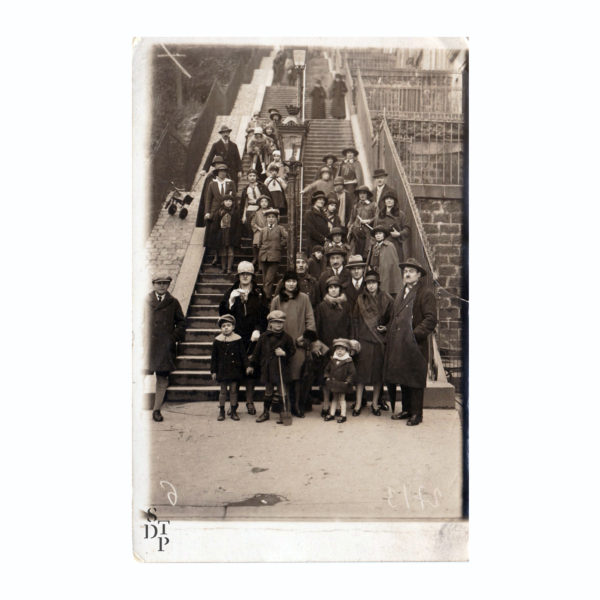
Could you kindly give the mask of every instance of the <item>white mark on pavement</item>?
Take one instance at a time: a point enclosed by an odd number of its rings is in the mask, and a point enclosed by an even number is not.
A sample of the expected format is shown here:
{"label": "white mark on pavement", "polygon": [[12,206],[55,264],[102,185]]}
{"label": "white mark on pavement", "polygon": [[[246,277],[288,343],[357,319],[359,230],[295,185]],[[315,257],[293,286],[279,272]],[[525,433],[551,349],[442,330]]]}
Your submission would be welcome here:
{"label": "white mark on pavement", "polygon": [[171,489],[172,490],[167,493],[167,497],[172,506],[175,506],[177,501],[177,492],[175,488],[171,483],[167,481],[161,480],[160,485],[162,489],[165,489],[165,485],[170,487]]}

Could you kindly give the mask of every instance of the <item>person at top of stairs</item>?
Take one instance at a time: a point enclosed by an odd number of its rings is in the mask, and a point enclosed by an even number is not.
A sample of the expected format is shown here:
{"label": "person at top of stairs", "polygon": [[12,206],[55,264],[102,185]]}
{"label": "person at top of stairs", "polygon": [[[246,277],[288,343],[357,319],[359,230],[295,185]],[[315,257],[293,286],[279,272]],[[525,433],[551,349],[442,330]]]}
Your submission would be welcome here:
{"label": "person at top of stairs", "polygon": [[332,101],[331,108],[331,113],[332,117],[340,119],[345,119],[346,115],[345,106],[345,96],[348,90],[340,72],[335,74],[335,78],[330,88],[329,96]]}
{"label": "person at top of stairs", "polygon": [[323,87],[320,79],[316,79],[315,84],[309,95],[312,99],[311,119],[325,119],[326,115],[325,102],[327,94]]}
{"label": "person at top of stairs", "polygon": [[234,333],[235,319],[231,314],[220,316],[217,323],[222,332],[216,337],[213,343],[211,355],[211,365],[210,370],[212,379],[220,382],[219,403],[219,413],[218,420],[222,422],[225,418],[225,405],[227,397],[227,392],[229,388],[231,419],[237,421],[241,420],[237,414],[239,382],[243,377],[247,368],[250,367],[242,339],[238,334]]}
{"label": "person at top of stairs", "polygon": [[353,194],[356,187],[363,185],[364,180],[362,166],[357,159],[359,152],[353,147],[349,147],[342,150],[342,155],[346,157],[339,166],[338,171],[336,175],[344,178],[344,188],[351,194]]}
{"label": "person at top of stairs", "polygon": [[242,174],[242,163],[238,148],[236,144],[230,140],[230,134],[232,130],[226,125],[222,125],[219,131],[220,139],[212,145],[209,153],[202,170],[199,176],[205,176],[215,156],[218,155],[222,157],[230,172],[231,177],[237,186],[238,181]]}
{"label": "person at top of stairs", "polygon": [[324,166],[319,170],[320,178],[312,183],[307,185],[302,191],[303,194],[309,193],[312,194],[318,191],[323,193],[327,196],[329,194],[333,191],[333,183],[331,179],[332,173],[329,167]]}

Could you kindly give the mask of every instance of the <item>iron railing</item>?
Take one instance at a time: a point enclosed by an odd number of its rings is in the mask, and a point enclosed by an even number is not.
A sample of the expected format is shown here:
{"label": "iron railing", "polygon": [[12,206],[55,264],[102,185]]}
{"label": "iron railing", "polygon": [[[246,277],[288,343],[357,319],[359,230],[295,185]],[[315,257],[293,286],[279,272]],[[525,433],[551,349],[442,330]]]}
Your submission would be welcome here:
{"label": "iron railing", "polygon": [[372,161],[372,156],[371,149],[374,137],[373,126],[366,95],[359,68],[356,78],[356,113],[358,117],[358,123],[363,143],[367,152],[366,163],[363,165],[370,173],[377,163]]}
{"label": "iron railing", "polygon": [[385,110],[385,118],[404,169],[411,184],[440,185],[463,185],[464,152],[465,133],[463,115],[437,115],[413,113],[395,113],[389,114]]}
{"label": "iron railing", "polygon": [[411,81],[394,84],[365,84],[363,79],[369,107],[373,111],[407,112],[462,113],[462,87],[446,86],[437,85],[432,88],[426,78],[415,78]]}

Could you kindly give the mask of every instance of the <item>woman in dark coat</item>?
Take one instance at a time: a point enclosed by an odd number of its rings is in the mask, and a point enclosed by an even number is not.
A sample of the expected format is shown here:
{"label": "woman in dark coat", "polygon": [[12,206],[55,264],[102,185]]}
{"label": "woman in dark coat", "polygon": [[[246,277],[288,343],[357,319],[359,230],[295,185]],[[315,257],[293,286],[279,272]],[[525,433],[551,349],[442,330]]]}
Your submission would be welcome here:
{"label": "woman in dark coat", "polygon": [[346,114],[345,109],[345,96],[348,90],[344,81],[340,73],[337,73],[333,82],[330,88],[329,96],[332,101],[331,108],[331,115],[335,118],[345,119]]}
{"label": "woman in dark coat", "polygon": [[310,93],[312,100],[311,119],[326,119],[326,108],[325,106],[326,92],[321,83],[321,79],[317,79],[314,87]]}
{"label": "woman in dark coat", "polygon": [[323,210],[327,196],[322,192],[318,191],[311,196],[312,209],[306,213],[305,217],[304,224],[308,238],[308,251],[312,254],[312,248],[317,245],[322,246],[325,244],[329,230],[329,225]]}
{"label": "woman in dark coat", "polygon": [[434,330],[437,323],[437,306],[433,290],[427,286],[423,278],[426,274],[425,269],[412,257],[401,264],[405,285],[403,292],[398,295],[393,304],[387,329],[387,345],[384,364],[384,381],[389,384],[400,384],[402,392],[402,412],[394,417],[398,419],[408,419],[407,425],[418,425],[422,420],[424,389],[426,385],[428,362],[428,337]]}
{"label": "woman in dark coat", "polygon": [[379,274],[372,270],[367,272],[364,278],[365,288],[358,296],[353,308],[352,317],[352,338],[358,340],[362,348],[357,358],[356,394],[356,403],[353,412],[353,416],[358,416],[361,410],[365,385],[372,384],[373,388],[372,411],[374,415],[380,416],[379,398],[384,377],[383,367],[385,352],[384,326],[388,321],[393,301],[390,295],[379,289]]}
{"label": "woman in dark coat", "polygon": [[390,192],[384,192],[379,203],[383,205],[383,209],[378,211],[374,224],[376,226],[381,225],[385,226],[390,233],[389,241],[393,243],[396,249],[400,263],[404,260],[405,255],[404,250],[404,244],[407,243],[410,235],[410,228],[405,213],[399,209],[398,201],[396,195]]}
{"label": "woman in dark coat", "polygon": [[332,276],[327,280],[326,285],[327,293],[324,298],[317,307],[315,313],[315,317],[318,339],[331,348],[333,339],[338,338],[347,338],[351,337],[351,316],[350,307],[347,298],[342,290],[340,281],[338,277]]}
{"label": "woman in dark coat", "polygon": [[[254,266],[249,261],[242,261],[238,266],[238,274],[232,286],[225,293],[219,307],[219,315],[230,314],[236,318],[235,331],[242,339],[247,354],[251,355],[262,332],[266,331],[268,308],[266,298],[263,289],[255,282]],[[257,368],[254,373],[241,381],[246,389],[246,402],[248,414],[255,415],[256,411],[253,402],[255,382],[260,378],[260,372]]]}

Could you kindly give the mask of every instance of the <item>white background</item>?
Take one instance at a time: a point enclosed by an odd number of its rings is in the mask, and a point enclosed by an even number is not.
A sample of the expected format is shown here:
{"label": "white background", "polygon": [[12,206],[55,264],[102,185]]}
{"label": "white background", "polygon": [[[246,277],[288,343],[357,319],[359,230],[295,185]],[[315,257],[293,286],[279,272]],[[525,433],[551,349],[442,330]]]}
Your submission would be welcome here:
{"label": "white background", "polygon": [[[598,484],[597,296],[598,152],[597,39],[591,4],[426,2],[353,4],[310,2],[263,5],[249,3],[146,2],[12,4],[2,18],[3,209],[3,374],[2,399],[3,509],[0,541],[8,596],[29,598],[52,593],[68,598],[118,596],[161,598],[181,596],[305,597],[307,593],[379,597],[411,594],[423,598],[589,597],[597,594]],[[470,37],[471,395],[471,562],[463,564],[293,565],[146,565],[135,562],[131,552],[130,330],[131,326],[131,49],[133,36],[307,36],[466,36]]]}

